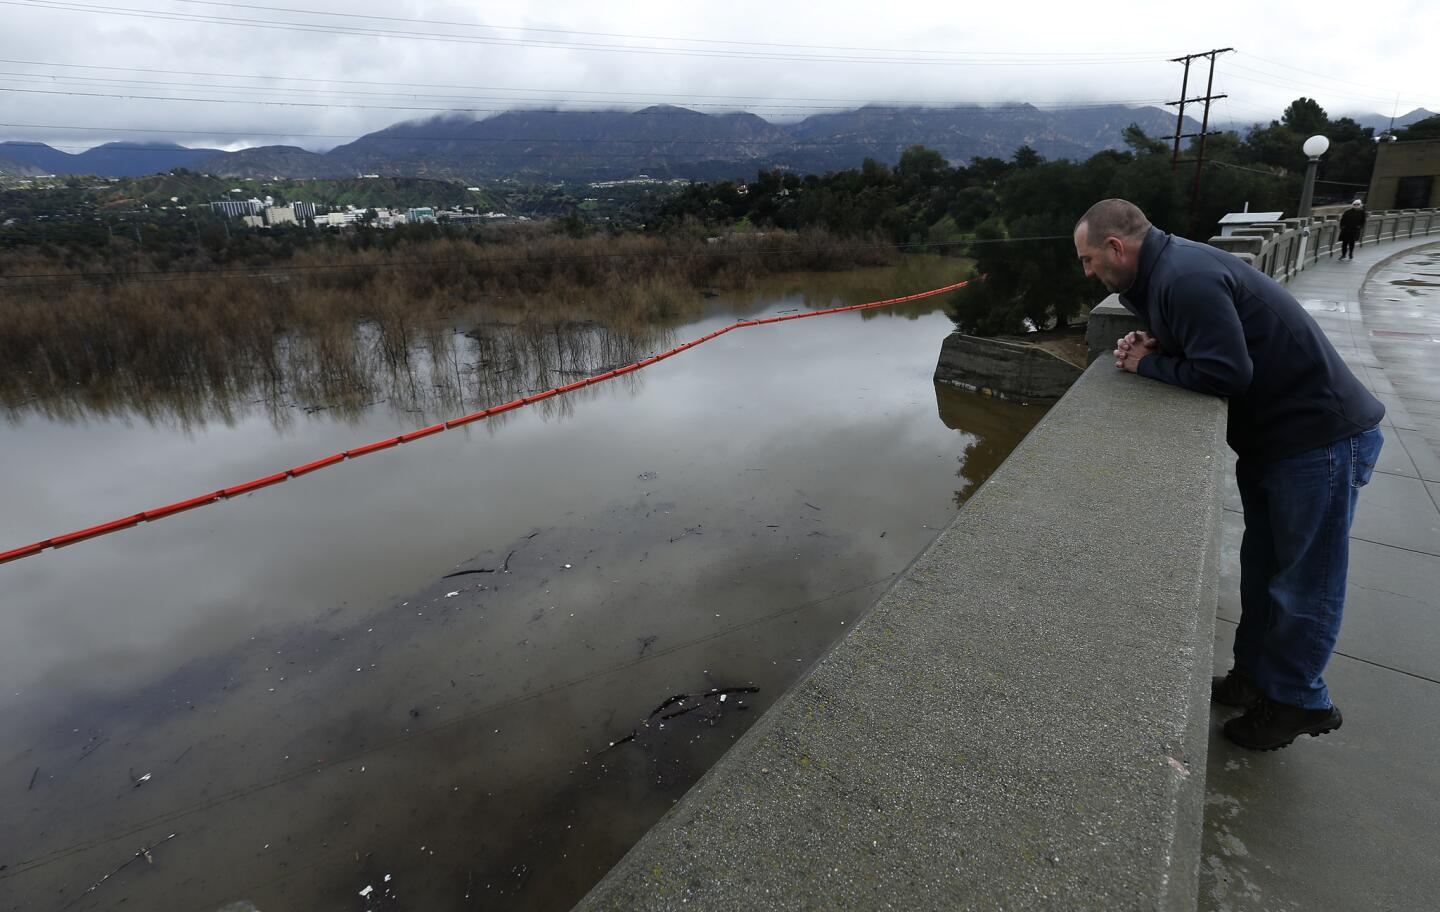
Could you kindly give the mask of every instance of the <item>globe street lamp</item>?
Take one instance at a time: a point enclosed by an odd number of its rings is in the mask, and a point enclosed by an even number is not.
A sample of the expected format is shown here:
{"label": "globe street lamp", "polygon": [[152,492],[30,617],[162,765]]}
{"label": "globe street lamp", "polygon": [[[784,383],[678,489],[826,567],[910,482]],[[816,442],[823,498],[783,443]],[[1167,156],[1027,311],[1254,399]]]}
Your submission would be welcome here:
{"label": "globe street lamp", "polygon": [[1297,216],[1301,218],[1309,217],[1311,213],[1313,191],[1317,169],[1320,158],[1329,148],[1329,140],[1325,136],[1316,134],[1306,139],[1302,147],[1304,153],[1309,159],[1300,203]]}

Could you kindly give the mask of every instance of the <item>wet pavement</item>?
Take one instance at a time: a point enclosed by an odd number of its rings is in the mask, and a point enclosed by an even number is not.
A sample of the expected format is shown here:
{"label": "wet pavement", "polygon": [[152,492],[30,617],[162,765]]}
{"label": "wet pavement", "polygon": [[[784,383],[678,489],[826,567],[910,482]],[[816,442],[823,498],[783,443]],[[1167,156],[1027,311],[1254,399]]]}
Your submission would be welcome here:
{"label": "wet pavement", "polygon": [[[1344,625],[1325,679],[1344,716],[1344,728],[1320,738],[1303,738],[1280,752],[1254,753],[1232,746],[1218,728],[1232,712],[1213,709],[1199,909],[1220,912],[1335,909],[1415,910],[1433,908],[1440,889],[1440,763],[1440,532],[1440,278],[1440,244],[1416,239],[1359,248],[1353,261],[1324,260],[1297,276],[1289,286],[1367,387],[1386,404],[1385,443],[1375,475],[1363,492],[1351,536],[1350,574]],[[1232,473],[1227,497],[1215,659],[1217,674],[1229,669],[1234,629],[1240,615],[1238,554],[1243,525]]]}
{"label": "wet pavement", "polygon": [[[213,908],[244,899],[263,909],[567,909],[881,593],[1042,414],[934,385],[930,374],[950,321],[940,301],[740,331],[621,380],[199,510],[0,567],[0,711],[7,723],[0,764],[0,909]],[[68,396],[12,406],[5,426],[0,539],[7,547],[230,484],[449,416],[443,410],[520,388],[703,334],[741,317],[850,303],[945,283],[876,269],[861,275],[793,278],[742,297],[714,300],[702,314],[655,337],[558,332],[552,347],[457,334],[453,398],[441,394],[444,358],[340,403],[289,391],[276,399],[88,403]]]}

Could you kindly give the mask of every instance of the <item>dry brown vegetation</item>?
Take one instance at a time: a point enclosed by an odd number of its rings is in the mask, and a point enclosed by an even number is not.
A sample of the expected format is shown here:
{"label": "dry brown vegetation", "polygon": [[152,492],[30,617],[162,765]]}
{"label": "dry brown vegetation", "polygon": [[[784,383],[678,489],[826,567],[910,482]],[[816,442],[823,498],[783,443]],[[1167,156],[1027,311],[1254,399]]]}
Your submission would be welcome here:
{"label": "dry brown vegetation", "polygon": [[[570,238],[536,233],[483,244],[463,237],[434,239],[389,250],[340,247],[302,250],[283,262],[215,272],[176,264],[167,273],[147,275],[146,262],[136,261],[123,278],[92,273],[79,280],[40,279],[41,274],[89,270],[76,262],[35,256],[5,262],[0,287],[0,401],[12,410],[25,405],[47,411],[62,407],[44,400],[136,403],[138,390],[183,398],[202,411],[244,395],[276,398],[283,390],[348,391],[361,400],[369,393],[378,371],[404,375],[419,357],[432,372],[449,363],[459,375],[461,362],[453,349],[454,328],[504,324],[534,342],[558,322],[593,321],[604,325],[611,346],[630,351],[701,307],[703,288],[744,289],[760,278],[777,272],[841,269],[892,262],[894,249],[822,234],[776,233],[730,236],[711,243],[704,238],[637,236]],[[570,369],[562,356],[555,369]]]}

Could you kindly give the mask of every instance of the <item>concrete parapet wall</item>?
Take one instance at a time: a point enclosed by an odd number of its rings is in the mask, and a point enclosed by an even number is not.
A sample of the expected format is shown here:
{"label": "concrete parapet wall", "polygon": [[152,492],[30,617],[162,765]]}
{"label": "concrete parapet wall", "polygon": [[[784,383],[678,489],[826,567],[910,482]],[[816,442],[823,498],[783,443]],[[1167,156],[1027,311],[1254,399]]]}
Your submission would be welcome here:
{"label": "concrete parapet wall", "polygon": [[1132,314],[1120,303],[1118,295],[1112,294],[1091,310],[1087,327],[1086,338],[1089,364],[1104,355],[1110,355],[1114,350],[1116,340],[1132,331],[1149,329],[1141,320]]}
{"label": "concrete parapet wall", "polygon": [[1213,238],[1209,243],[1213,246],[1233,253],[1244,252],[1257,255],[1263,252],[1265,238],[1258,236],[1246,236],[1238,234]]}
{"label": "concrete parapet wall", "polygon": [[[762,718],[582,901],[578,910],[799,910],[820,909],[1193,910],[1196,900],[1208,727],[1208,691],[1218,576],[1224,402],[1126,374],[1103,362],[1092,366],[859,624]],[[1137,499],[1162,490],[1165,509],[1133,510]]]}
{"label": "concrete parapet wall", "polygon": [[1081,369],[1044,350],[1031,345],[996,339],[975,337],[955,332],[944,340],[933,379],[972,391],[1014,401],[1049,404],[1060,399],[1080,375]]}

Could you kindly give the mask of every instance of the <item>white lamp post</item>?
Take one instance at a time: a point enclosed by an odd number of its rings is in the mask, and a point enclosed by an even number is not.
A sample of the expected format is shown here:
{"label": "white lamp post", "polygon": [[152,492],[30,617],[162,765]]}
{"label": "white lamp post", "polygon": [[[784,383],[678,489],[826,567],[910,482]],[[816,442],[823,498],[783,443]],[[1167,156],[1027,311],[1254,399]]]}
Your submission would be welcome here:
{"label": "white lamp post", "polygon": [[1328,150],[1330,142],[1326,136],[1316,134],[1306,139],[1302,148],[1304,153],[1309,159],[1299,208],[1296,217],[1304,218],[1310,216],[1316,173],[1320,157]]}

